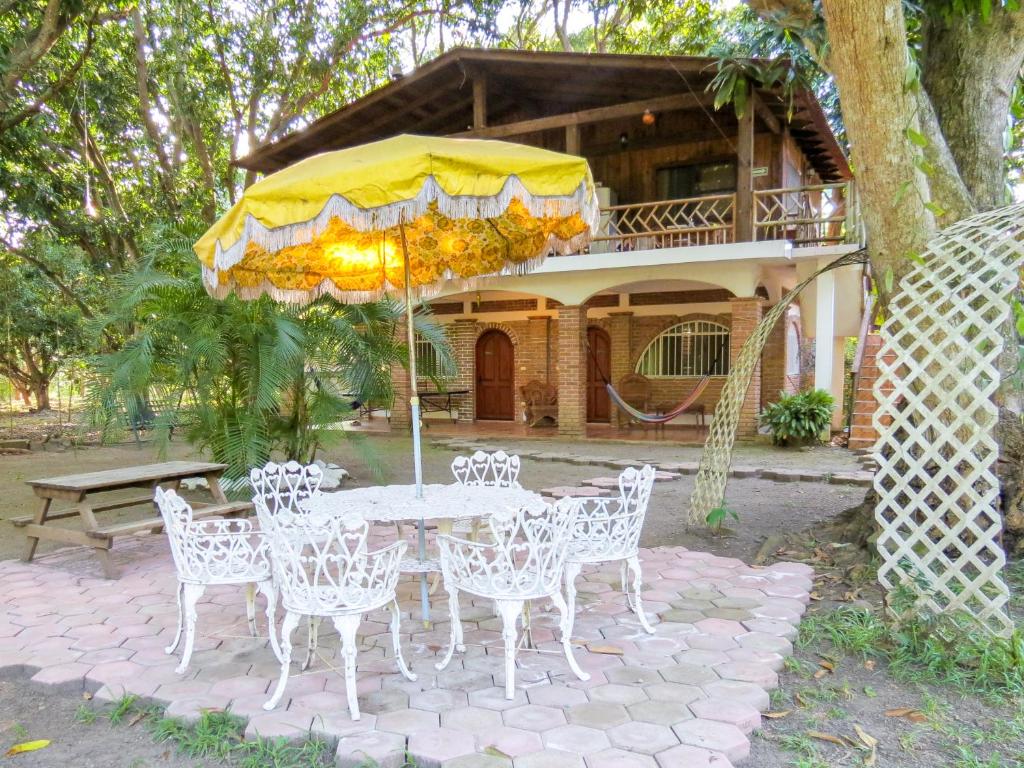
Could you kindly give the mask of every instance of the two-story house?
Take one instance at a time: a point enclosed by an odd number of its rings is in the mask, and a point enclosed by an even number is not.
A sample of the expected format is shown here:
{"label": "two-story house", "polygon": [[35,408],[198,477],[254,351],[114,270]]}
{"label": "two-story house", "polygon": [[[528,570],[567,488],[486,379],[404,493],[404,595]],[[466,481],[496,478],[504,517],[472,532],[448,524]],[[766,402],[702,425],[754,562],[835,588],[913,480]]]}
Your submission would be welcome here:
{"label": "two-story house", "polygon": [[[754,90],[741,117],[731,106],[715,111],[708,85],[715,73],[714,60],[707,58],[457,49],[277,141],[256,148],[239,165],[269,173],[311,155],[405,133],[502,139],[586,156],[593,171],[603,208],[600,236],[583,253],[549,258],[531,275],[489,278],[480,289],[466,294],[454,286],[430,301],[434,313],[447,327],[459,368],[448,389],[467,393],[453,398],[459,422],[523,421],[523,386],[534,380],[556,386],[558,431],[574,435],[614,433],[617,416],[603,383],[626,380],[647,411],[665,410],[684,399],[703,375],[713,377],[698,402],[710,416],[735,355],[766,310],[803,277],[842,254],[857,249],[860,236],[849,166],[813,93],[800,93],[790,103],[779,91]],[[829,390],[842,402],[844,339],[859,333],[863,308],[863,275],[851,266],[823,276],[808,288],[773,332],[744,404],[740,436],[754,434],[759,410],[779,393],[811,385]],[[399,395],[391,425],[408,425],[408,409]],[[680,425],[700,420],[699,407],[677,419]]]}

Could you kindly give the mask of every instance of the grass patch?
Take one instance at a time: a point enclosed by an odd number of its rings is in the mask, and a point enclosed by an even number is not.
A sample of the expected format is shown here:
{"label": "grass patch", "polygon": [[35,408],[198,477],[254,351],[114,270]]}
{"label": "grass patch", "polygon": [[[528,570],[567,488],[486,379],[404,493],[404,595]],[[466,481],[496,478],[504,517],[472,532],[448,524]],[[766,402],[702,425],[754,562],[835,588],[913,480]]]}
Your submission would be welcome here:
{"label": "grass patch", "polygon": [[919,613],[904,621],[887,621],[871,609],[843,606],[827,613],[805,617],[801,624],[797,644],[804,649],[826,641],[837,649],[853,655],[884,660],[895,678],[902,681],[951,685],[963,692],[999,697],[1024,695],[1024,637],[1018,632],[1009,640],[990,636],[968,619],[938,618]]}
{"label": "grass patch", "polygon": [[[298,745],[283,739],[263,739],[245,740],[246,721],[226,711],[204,711],[195,723],[188,723],[180,719],[165,717],[161,707],[139,708],[137,696],[128,695],[116,702],[107,711],[102,712],[83,704],[75,714],[76,722],[92,725],[101,716],[106,717],[112,725],[145,722],[154,741],[171,745],[180,753],[192,759],[216,760],[238,768],[327,768],[334,765],[333,752],[325,741],[312,737]],[[415,763],[407,756],[402,768],[416,768]],[[375,768],[375,763],[368,761],[359,768]]]}

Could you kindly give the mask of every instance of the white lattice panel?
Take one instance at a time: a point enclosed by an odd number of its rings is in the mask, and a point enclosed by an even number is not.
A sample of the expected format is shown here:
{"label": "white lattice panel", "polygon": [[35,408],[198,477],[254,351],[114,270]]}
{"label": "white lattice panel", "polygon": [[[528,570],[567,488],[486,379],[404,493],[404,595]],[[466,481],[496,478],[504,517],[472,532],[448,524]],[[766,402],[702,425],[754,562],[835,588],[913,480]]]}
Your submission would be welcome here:
{"label": "white lattice panel", "polygon": [[883,560],[878,579],[887,590],[904,583],[919,592],[922,603],[935,612],[966,612],[996,634],[1008,635],[1014,626],[1006,611],[1008,589],[1000,574],[1006,559],[999,539],[1003,524],[998,510],[997,445],[994,435],[998,412],[993,397],[1000,385],[998,359],[1003,347],[1002,330],[1009,317],[1011,296],[1024,255],[1024,205],[1015,205],[967,219],[940,233],[930,244],[922,260],[901,283],[881,331],[883,346],[877,357],[880,372],[874,391],[879,404],[873,423],[880,436],[876,449],[879,467],[873,484],[879,497],[875,516],[882,530],[876,544]]}

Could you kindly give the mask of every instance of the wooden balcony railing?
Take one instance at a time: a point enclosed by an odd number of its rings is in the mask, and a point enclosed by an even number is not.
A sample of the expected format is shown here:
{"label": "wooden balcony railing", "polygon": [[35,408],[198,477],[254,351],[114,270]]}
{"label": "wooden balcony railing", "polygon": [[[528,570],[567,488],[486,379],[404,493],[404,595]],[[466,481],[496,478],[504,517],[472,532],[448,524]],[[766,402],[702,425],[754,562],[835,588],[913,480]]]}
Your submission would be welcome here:
{"label": "wooden balcony railing", "polygon": [[[735,193],[602,208],[600,235],[590,245],[590,253],[643,250],[737,242],[736,210],[737,204]],[[789,240],[796,246],[830,245],[846,242],[861,242],[862,238],[852,183],[836,183],[803,187],[753,191],[753,240]]]}

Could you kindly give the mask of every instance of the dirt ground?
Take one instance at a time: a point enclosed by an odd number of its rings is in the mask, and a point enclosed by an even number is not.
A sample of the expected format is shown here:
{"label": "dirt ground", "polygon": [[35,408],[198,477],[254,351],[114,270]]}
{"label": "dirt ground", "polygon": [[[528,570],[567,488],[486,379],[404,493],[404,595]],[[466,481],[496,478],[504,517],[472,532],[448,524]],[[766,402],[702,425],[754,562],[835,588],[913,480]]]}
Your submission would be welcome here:
{"label": "dirt ground", "polygon": [[[863,659],[838,655],[825,645],[798,650],[781,675],[781,689],[773,694],[774,718],[768,718],[752,740],[752,755],[744,764],[761,768],[847,766],[951,766],[975,768],[1024,765],[1024,704],[1010,701],[986,702],[945,687],[895,682],[882,663],[865,666]],[[728,486],[726,504],[740,516],[723,534],[684,524],[693,477],[657,484],[643,534],[646,545],[677,544],[750,561],[768,534],[803,531],[808,544],[799,552],[781,552],[781,557],[815,552],[810,562],[823,570],[822,599],[811,603],[811,612],[827,611],[844,599],[879,603],[880,595],[869,572],[850,572],[830,562],[831,545],[812,541],[817,528],[863,498],[864,489],[820,483],[778,483],[760,479],[733,479]],[[76,724],[73,717],[81,701],[71,695],[43,692],[24,682],[0,682],[0,747],[28,738],[52,738],[55,743],[39,753],[8,759],[12,765],[179,766],[202,764],[178,760],[165,746],[154,746],[144,730],[108,726],[104,720],[90,726]],[[123,445],[0,456],[0,486],[5,490],[0,511],[0,560],[21,554],[22,536],[2,520],[33,512],[36,502],[24,481],[29,478],[123,466],[157,460],[152,446]],[[411,481],[411,462],[408,437],[374,435],[340,442],[324,450],[323,459],[339,463],[352,473],[352,485]],[[758,445],[739,447],[733,465],[763,467],[809,467],[821,472],[857,469],[855,457],[845,450],[827,447],[788,452]],[[599,457],[688,461],[699,458],[700,447],[654,443],[574,443],[570,451]],[[524,459],[520,480],[530,488],[575,484],[588,478],[613,474],[611,469],[528,459]],[[427,482],[447,480],[453,451],[428,445],[424,447],[424,475]],[[874,764],[867,751],[834,744],[820,735],[858,740],[856,725],[878,742]],[[510,451],[525,447],[555,451],[569,447],[565,443],[507,440],[501,442]],[[146,514],[137,510],[105,513],[105,523]],[[187,445],[174,443],[169,458],[185,458],[193,455]],[[918,721],[884,714],[898,707],[913,710]],[[834,667],[822,676],[822,660]]]}

